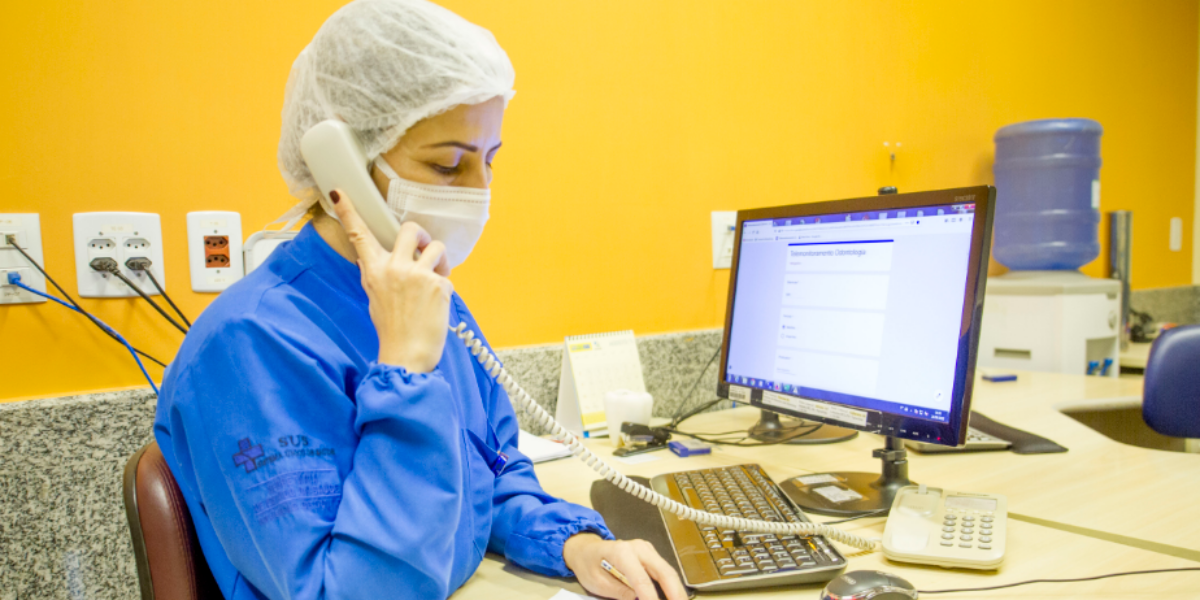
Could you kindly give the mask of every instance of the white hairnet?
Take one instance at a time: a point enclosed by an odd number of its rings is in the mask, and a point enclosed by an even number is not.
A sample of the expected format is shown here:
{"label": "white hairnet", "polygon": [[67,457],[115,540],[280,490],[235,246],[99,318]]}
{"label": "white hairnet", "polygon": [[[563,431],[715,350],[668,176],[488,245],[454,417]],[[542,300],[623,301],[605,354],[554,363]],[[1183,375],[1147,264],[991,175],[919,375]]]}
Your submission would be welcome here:
{"label": "white hairnet", "polygon": [[411,126],[423,119],[463,104],[477,104],[502,95],[506,104],[513,95],[514,71],[509,59],[490,32],[441,7],[424,0],[355,0],[333,13],[294,62],[285,92],[278,157],[280,169],[292,194],[302,201],[283,218],[296,219],[322,198],[300,151],[301,138],[313,125],[330,118],[340,118],[356,132],[370,160],[389,150]]}

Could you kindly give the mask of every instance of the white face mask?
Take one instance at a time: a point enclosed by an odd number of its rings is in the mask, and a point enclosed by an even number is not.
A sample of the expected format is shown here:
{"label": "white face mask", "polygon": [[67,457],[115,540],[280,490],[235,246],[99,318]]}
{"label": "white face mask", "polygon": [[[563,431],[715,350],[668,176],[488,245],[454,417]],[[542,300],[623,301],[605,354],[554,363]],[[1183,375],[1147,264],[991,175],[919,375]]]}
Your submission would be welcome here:
{"label": "white face mask", "polygon": [[446,248],[446,254],[451,270],[465,261],[480,237],[489,215],[490,190],[475,188],[423,184],[400,178],[386,161],[381,156],[374,162],[389,180],[387,192],[387,205],[401,223],[412,221],[422,226],[434,240],[442,242]]}

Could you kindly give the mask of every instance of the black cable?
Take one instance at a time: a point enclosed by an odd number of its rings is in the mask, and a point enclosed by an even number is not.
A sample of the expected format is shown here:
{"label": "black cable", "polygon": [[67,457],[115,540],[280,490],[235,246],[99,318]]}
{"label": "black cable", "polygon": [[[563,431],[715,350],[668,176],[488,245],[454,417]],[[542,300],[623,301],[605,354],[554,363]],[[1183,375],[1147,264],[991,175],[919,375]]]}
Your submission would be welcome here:
{"label": "black cable", "polygon": [[782,431],[789,432],[802,427],[811,426],[811,430],[777,441],[757,441],[753,443],[743,443],[751,436],[747,435],[738,440],[720,440],[713,437],[746,432],[735,432],[708,434],[694,434],[678,430],[677,427],[683,422],[720,402],[725,399],[718,398],[702,404],[681,416],[684,408],[697,389],[707,371],[712,365],[720,354],[723,345],[719,344],[716,350],[696,378],[688,394],[682,398],[669,424],[662,427],[671,433],[693,438],[710,444],[729,445],[747,447],[773,445],[787,442],[793,439],[811,434],[822,427],[822,423],[810,424],[802,423]]}
{"label": "black cable", "polygon": [[159,292],[170,306],[189,328],[193,325],[190,321],[176,305],[156,279],[150,267],[150,260],[140,258],[141,262],[134,262],[140,259],[129,259],[125,264],[132,269],[139,270],[146,274],[154,286]]}
{"label": "black cable", "polygon": [[115,261],[111,259],[105,260],[99,258],[92,261],[90,265],[94,270],[111,273],[122,281],[145,300],[165,319],[183,333],[187,334],[187,329],[182,326],[169,315],[138,286],[121,272]]}
{"label": "black cable", "polygon": [[[680,403],[671,422],[671,426],[675,426],[682,421],[679,416],[683,409],[698,387],[702,380],[704,375],[719,355],[722,347],[720,343],[713,355],[702,370],[698,375],[690,391],[685,397],[681,399]],[[705,407],[713,405],[710,404]]]}
{"label": "black cable", "polygon": [[1193,567],[1189,568],[1181,568],[1135,571],[1114,573],[1089,577],[1065,579],[1038,579],[988,587],[933,590],[918,590],[918,594],[931,594],[965,592],[986,591],[1002,589],[1036,583],[1069,583],[1091,581],[1121,576],[1190,571],[1200,571],[1200,567]]}
{"label": "black cable", "polygon": [[[725,399],[717,398],[701,405],[669,424],[661,427],[673,434],[681,435],[712,444],[748,447],[775,445],[788,442],[795,439],[809,435],[823,427],[823,423],[815,423],[801,422],[780,430],[785,433],[804,427],[810,427],[809,431],[789,436],[785,439],[772,441],[756,441],[752,443],[744,443],[749,439],[753,439],[746,430],[717,433],[709,433],[697,434],[683,431],[678,429],[678,425]],[[715,439],[716,436],[733,435],[739,433],[745,434],[738,440],[727,440]]]}
{"label": "black cable", "polygon": [[670,427],[676,427],[683,422],[715,405],[724,399],[717,398],[703,404],[687,413],[681,417],[672,420]]}
{"label": "black cable", "polygon": [[[30,256],[16,243],[15,236],[9,235],[7,239],[8,243],[21,254],[33,266],[41,273],[43,277],[57,289],[59,293],[67,299],[71,305],[87,318],[91,322],[112,339],[124,345],[124,343],[110,331],[95,317],[88,312],[77,302],[43,269],[41,265]],[[137,354],[165,368],[166,364],[151,356],[135,348],[133,349]]]}
{"label": "black cable", "polygon": [[[732,441],[709,438],[704,434],[695,434],[678,430],[673,428],[663,427],[673,434],[681,435],[712,444],[725,445],[744,447],[753,447],[785,444],[798,437],[802,437],[810,434],[820,428],[821,424],[817,424],[811,425],[811,429],[802,433],[779,440],[769,441],[756,441],[752,443],[744,443],[749,439],[753,439],[747,434],[743,439]],[[804,424],[796,427],[802,427]]]}
{"label": "black cable", "polygon": [[[748,429],[741,429],[724,432],[711,433],[705,432],[698,434],[704,436],[713,438],[737,435],[741,438],[749,437]],[[800,421],[790,425],[783,426],[778,430],[782,435],[805,427],[814,427],[821,424],[813,422]]]}
{"label": "black cable", "polygon": [[879,509],[858,515],[837,520],[821,522],[820,525],[830,525],[843,523],[860,519],[878,516],[886,516],[890,509],[890,507],[887,508]]}

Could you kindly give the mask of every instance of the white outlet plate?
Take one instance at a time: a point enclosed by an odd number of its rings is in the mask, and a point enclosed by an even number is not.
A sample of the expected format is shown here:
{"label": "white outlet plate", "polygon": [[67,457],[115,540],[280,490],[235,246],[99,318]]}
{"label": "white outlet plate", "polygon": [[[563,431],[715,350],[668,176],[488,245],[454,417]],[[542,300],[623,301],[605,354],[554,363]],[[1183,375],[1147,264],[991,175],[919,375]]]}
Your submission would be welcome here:
{"label": "white outlet plate", "polygon": [[737,217],[737,211],[713,211],[711,215],[712,221],[712,256],[714,269],[725,269],[730,268],[733,255]]}
{"label": "white outlet plate", "polygon": [[[221,292],[244,276],[244,265],[242,245],[242,232],[240,214],[235,212],[221,211],[201,211],[187,213],[187,242],[192,290],[198,292]],[[223,267],[210,267],[208,244],[209,238],[224,238],[225,247],[219,249],[219,253],[213,255],[214,261],[224,256]]]}
{"label": "white outlet plate", "polygon": [[45,303],[46,299],[14,286],[8,284],[7,275],[9,271],[16,271],[20,274],[22,283],[44,293],[46,289],[46,281],[39,271],[19,252],[7,243],[7,234],[16,234],[16,243],[39,264],[44,265],[39,215],[35,213],[8,213],[0,215],[0,304],[37,303]]}
{"label": "white outlet plate", "polygon": [[163,264],[161,223],[159,215],[151,213],[119,212],[97,212],[93,213],[78,213],[73,216],[75,254],[78,290],[81,297],[134,297],[138,294],[113,274],[97,272],[88,265],[96,257],[110,257],[116,260],[122,273],[132,281],[148,295],[158,295],[159,291],[145,274],[128,268],[125,264],[128,259],[138,257],[149,258],[152,263],[151,270],[160,285],[167,286]]}
{"label": "white outlet plate", "polygon": [[1182,249],[1182,219],[1177,217],[1170,219],[1169,232],[1169,250],[1177,252]]}

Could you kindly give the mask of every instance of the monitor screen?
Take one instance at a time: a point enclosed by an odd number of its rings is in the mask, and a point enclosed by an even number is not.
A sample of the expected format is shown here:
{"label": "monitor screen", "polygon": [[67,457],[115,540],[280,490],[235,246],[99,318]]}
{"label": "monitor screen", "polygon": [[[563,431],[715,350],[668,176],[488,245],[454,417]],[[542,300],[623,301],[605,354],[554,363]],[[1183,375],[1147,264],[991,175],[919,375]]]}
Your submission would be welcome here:
{"label": "monitor screen", "polygon": [[[907,424],[900,436],[945,443],[957,443],[955,410],[965,399],[964,371],[973,371],[974,347],[964,354],[964,333],[970,332],[978,277],[986,274],[986,252],[981,243],[984,227],[977,227],[978,205],[987,203],[988,188],[971,188],[972,194],[962,190],[905,195],[740,212],[724,356],[723,382],[754,396],[763,406],[869,431],[879,431]],[[886,415],[904,417],[890,425]],[[912,205],[918,195],[930,203]],[[931,427],[914,427],[917,422],[926,422]]]}

